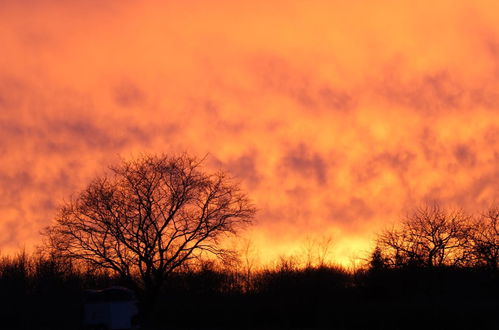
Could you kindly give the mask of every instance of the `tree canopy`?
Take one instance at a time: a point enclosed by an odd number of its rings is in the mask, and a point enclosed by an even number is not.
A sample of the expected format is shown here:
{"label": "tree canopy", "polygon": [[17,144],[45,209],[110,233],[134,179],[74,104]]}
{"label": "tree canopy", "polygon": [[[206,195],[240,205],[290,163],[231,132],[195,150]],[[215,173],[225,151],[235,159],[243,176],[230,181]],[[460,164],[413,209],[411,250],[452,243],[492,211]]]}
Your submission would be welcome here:
{"label": "tree canopy", "polygon": [[424,206],[417,208],[402,221],[399,227],[385,230],[378,235],[376,253],[371,256],[371,261],[378,265],[380,260],[388,266],[407,266],[407,265],[428,267],[445,266],[470,266],[479,265],[497,269],[499,253],[499,233],[498,225],[499,213],[496,207],[490,208],[488,212],[478,218],[468,215],[461,210],[451,210],[443,208],[436,204],[429,206]]}
{"label": "tree canopy", "polygon": [[202,161],[190,156],[146,155],[134,160],[122,161],[119,165],[111,167],[109,173],[95,178],[88,186],[62,206],[54,225],[48,227],[45,233],[49,247],[60,255],[85,262],[89,265],[112,270],[152,301],[169,275],[179,267],[192,262],[207,254],[223,258],[231,257],[232,251],[220,247],[220,241],[226,234],[234,234],[243,226],[251,223],[256,209],[237,184],[224,172],[207,173],[202,167]]}

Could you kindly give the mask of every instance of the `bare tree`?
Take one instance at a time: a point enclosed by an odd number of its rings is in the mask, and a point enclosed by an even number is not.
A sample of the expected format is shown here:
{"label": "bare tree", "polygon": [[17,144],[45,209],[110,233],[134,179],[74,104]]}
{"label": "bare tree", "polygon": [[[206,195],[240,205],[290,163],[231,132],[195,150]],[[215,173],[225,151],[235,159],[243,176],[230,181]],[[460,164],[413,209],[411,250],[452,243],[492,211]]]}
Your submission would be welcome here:
{"label": "bare tree", "polygon": [[476,262],[480,265],[485,265],[490,268],[496,270],[499,266],[499,207],[492,207],[474,223],[471,234],[472,248],[472,252]]}
{"label": "bare tree", "polygon": [[329,257],[330,257],[331,251],[334,246],[334,241],[333,236],[329,235],[323,235],[318,237],[307,237],[304,246],[302,247],[305,257],[305,266],[309,268],[312,267],[321,267],[325,266]]}
{"label": "bare tree", "polygon": [[241,250],[240,267],[243,277],[243,283],[245,292],[249,292],[253,289],[252,285],[253,281],[253,277],[257,260],[257,256],[258,252],[251,240],[247,239],[242,242],[242,247],[239,249]]}
{"label": "bare tree", "polygon": [[110,173],[97,178],[74,198],[64,204],[54,225],[48,227],[45,233],[49,247],[64,256],[115,272],[141,293],[146,305],[154,305],[160,290],[170,274],[183,265],[193,262],[206,254],[224,258],[230,257],[232,252],[219,246],[220,240],[227,234],[235,234],[240,227],[251,222],[255,209],[246,196],[234,182],[223,172],[208,174],[202,170],[200,160],[187,156],[146,155],[136,160],[123,161],[120,165],[112,167]]}
{"label": "bare tree", "polygon": [[393,228],[385,231],[377,238],[377,245],[391,264],[396,266],[411,264],[429,267],[447,265],[460,265],[469,260],[469,249],[470,217],[460,211],[450,211],[443,209],[437,205],[419,207],[403,221],[400,228]]}

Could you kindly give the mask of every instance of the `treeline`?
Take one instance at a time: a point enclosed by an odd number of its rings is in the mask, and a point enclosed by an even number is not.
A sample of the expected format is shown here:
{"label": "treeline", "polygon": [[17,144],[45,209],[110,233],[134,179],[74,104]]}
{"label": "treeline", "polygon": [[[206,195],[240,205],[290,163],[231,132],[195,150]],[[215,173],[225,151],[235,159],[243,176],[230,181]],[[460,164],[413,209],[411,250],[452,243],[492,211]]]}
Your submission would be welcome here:
{"label": "treeline", "polygon": [[116,279],[108,274],[88,269],[79,269],[73,265],[71,261],[43,255],[39,253],[29,255],[25,251],[15,256],[5,256],[0,259],[0,316],[2,329],[42,329],[63,328],[70,329],[80,325],[84,290],[88,288],[102,288],[116,283]]}
{"label": "treeline", "polygon": [[[245,269],[241,267],[224,267],[208,260],[194,267],[183,267],[171,274],[161,292],[159,302],[152,313],[157,329],[270,328],[400,329],[415,328],[463,328],[484,329],[498,327],[497,312],[499,305],[499,274],[497,266],[497,209],[491,209],[479,216],[473,217],[432,206],[418,209],[401,222],[399,226],[382,232],[378,236],[376,247],[360,269],[348,270],[340,266],[328,264],[323,258],[301,265],[291,259],[284,258],[274,265],[263,269]],[[74,263],[69,259],[40,253],[21,253],[15,256],[0,258],[0,329],[82,329],[82,313],[86,289],[106,288],[115,285],[126,285],[126,281],[112,273]]]}
{"label": "treeline", "polygon": [[[314,267],[299,267],[289,261],[284,260],[274,267],[253,272],[249,278],[245,273],[218,267],[209,263],[196,270],[175,272],[164,287],[155,311],[151,311],[158,329],[273,328],[397,329],[404,328],[467,327],[475,329],[492,328],[496,325],[499,291],[498,272],[484,267],[444,266],[430,268],[413,266],[377,269],[372,267],[351,272],[337,266],[325,265]],[[119,278],[107,273],[78,269],[69,263],[45,257],[21,255],[11,258],[3,258],[0,264],[0,280],[2,329],[81,329],[85,289],[103,288],[124,284]]]}

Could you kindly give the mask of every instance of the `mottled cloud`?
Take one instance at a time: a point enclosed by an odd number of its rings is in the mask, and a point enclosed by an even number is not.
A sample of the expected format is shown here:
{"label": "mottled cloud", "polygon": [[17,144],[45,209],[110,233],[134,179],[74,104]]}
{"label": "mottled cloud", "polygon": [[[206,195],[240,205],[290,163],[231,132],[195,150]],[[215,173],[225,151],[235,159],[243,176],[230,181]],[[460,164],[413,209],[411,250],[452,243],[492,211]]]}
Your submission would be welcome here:
{"label": "mottled cloud", "polygon": [[283,172],[291,172],[291,177],[296,176],[302,176],[305,178],[315,179],[318,185],[327,185],[327,169],[334,164],[327,164],[320,154],[316,152],[310,152],[305,145],[301,144],[300,145],[286,152],[283,158],[281,167]]}
{"label": "mottled cloud", "polygon": [[143,152],[189,152],[203,158],[207,154],[206,167],[227,170],[241,183],[258,206],[257,224],[245,234],[257,244],[261,257],[267,260],[299,250],[306,237],[334,235],[337,259],[343,262],[367,249],[375,232],[403,215],[406,209],[425,201],[436,201],[474,211],[498,202],[499,188],[499,7],[494,1],[408,1],[344,2],[256,1],[245,3],[226,1],[140,2],[35,0],[31,1],[0,1],[0,43],[3,47],[0,68],[0,250],[7,252],[39,243],[39,231],[53,220],[58,205],[121,157],[133,157]]}

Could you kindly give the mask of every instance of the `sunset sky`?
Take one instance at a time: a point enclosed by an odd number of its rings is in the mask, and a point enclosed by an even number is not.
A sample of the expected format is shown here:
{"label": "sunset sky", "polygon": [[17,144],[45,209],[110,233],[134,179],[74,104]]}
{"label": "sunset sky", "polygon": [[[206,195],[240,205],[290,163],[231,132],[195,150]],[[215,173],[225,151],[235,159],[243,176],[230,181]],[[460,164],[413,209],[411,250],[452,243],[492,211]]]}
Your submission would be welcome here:
{"label": "sunset sky", "polygon": [[5,255],[40,243],[39,231],[53,220],[57,207],[121,157],[132,158],[143,152],[187,152],[201,157],[208,154],[206,164],[210,169],[224,168],[238,178],[258,208],[255,225],[245,233],[263,261],[300,252],[307,240],[330,236],[334,238],[333,259],[344,264],[368,250],[377,231],[401,218],[412,207],[429,201],[474,212],[486,208],[499,201],[499,1],[426,1],[335,1],[212,1],[0,0],[0,252]]}

